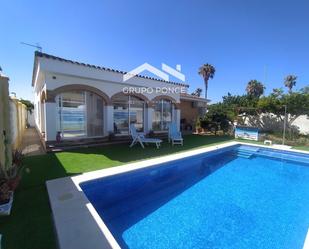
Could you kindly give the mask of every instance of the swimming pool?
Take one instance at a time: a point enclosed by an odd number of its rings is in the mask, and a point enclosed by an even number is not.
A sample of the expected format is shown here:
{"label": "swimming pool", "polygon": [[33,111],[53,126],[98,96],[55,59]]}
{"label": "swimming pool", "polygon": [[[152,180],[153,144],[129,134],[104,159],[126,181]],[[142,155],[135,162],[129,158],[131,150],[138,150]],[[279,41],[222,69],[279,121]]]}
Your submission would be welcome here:
{"label": "swimming pool", "polygon": [[304,244],[309,225],[309,155],[305,154],[244,145],[235,145],[217,150],[122,173],[82,182],[79,185],[121,248],[167,248],[242,249],[248,248],[261,249],[302,249]]}

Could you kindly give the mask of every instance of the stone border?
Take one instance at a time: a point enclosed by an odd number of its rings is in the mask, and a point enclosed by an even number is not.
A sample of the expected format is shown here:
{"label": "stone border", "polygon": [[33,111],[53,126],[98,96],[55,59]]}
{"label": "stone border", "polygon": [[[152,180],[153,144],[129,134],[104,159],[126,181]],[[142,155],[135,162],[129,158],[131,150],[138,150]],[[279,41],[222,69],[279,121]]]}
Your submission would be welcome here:
{"label": "stone border", "polygon": [[[186,151],[170,155],[142,161],[127,164],[116,167],[89,172],[77,176],[61,178],[47,181],[46,183],[57,237],[59,249],[83,249],[87,248],[96,249],[120,249],[120,247],[109,230],[80,187],[79,184],[83,182],[109,176],[123,173],[155,165],[159,165],[166,162],[180,159],[228,147],[242,144],[252,146],[270,148],[277,150],[282,150],[282,148],[277,148],[273,146],[258,145],[249,143],[234,141],[218,145]],[[309,154],[308,152],[292,149],[284,149],[284,151],[299,152],[297,153]]]}

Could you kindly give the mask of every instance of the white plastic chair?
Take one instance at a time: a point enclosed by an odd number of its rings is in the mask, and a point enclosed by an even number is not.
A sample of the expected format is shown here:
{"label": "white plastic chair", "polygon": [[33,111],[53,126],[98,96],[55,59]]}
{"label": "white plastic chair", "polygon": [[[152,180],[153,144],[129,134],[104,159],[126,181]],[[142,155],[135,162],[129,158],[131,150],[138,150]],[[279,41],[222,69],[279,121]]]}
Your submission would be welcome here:
{"label": "white plastic chair", "polygon": [[169,142],[172,142],[172,145],[177,144],[179,144],[183,146],[183,140],[181,132],[180,133],[177,129],[177,127],[175,123],[170,123],[169,126],[168,134],[168,138]]}

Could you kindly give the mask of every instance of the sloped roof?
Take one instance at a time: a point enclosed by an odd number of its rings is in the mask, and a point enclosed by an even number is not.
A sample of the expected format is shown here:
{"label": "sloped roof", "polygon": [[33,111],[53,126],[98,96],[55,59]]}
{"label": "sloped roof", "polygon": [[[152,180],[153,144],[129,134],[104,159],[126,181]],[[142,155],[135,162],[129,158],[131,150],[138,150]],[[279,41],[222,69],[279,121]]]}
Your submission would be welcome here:
{"label": "sloped roof", "polygon": [[[92,68],[93,68],[105,71],[113,72],[122,74],[126,74],[127,72],[115,69],[108,68],[106,67],[98,66],[90,64],[79,62],[67,59],[44,53],[37,51],[35,51],[35,59],[33,73],[32,85],[34,85],[34,76],[36,72],[36,63],[37,57],[42,57],[44,58],[56,60],[69,63],[87,67]],[[151,77],[142,75],[137,75],[134,77],[138,77],[153,80],[163,82],[170,84],[187,87],[189,87],[189,85],[188,84],[170,81],[164,81],[166,80]]]}
{"label": "sloped roof", "polygon": [[181,99],[188,100],[196,101],[205,102],[210,102],[211,100],[200,97],[186,93],[181,93],[180,96]]}

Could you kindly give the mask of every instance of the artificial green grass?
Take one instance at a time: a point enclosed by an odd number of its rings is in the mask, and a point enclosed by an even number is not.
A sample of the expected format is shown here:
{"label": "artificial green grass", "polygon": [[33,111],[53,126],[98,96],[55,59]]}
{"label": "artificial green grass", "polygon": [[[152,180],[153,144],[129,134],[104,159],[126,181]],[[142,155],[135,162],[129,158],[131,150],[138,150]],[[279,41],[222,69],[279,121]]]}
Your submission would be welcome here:
{"label": "artificial green grass", "polygon": [[[259,144],[263,145],[264,143],[261,141],[246,140],[242,139],[235,139],[235,141],[250,143],[255,144]],[[308,151],[309,151],[309,146],[292,146],[293,149]]]}
{"label": "artificial green grass", "polygon": [[45,185],[46,181],[52,179],[79,174],[85,172],[117,166],[130,162],[166,155],[200,147],[209,146],[229,141],[234,138],[227,136],[211,136],[189,135],[184,137],[184,146],[172,146],[166,142],[163,143],[161,148],[157,149],[152,144],[143,149],[139,145],[129,148],[127,144],[74,150],[74,151],[65,152],[28,157],[24,159],[24,163],[29,170],[29,174],[25,171],[20,185],[15,193],[12,214],[8,217],[0,217],[0,233],[3,234],[3,249],[53,249],[57,247],[56,242],[47,192]]}
{"label": "artificial green grass", "polygon": [[305,151],[309,151],[309,146],[294,146],[293,149],[304,150]]}

